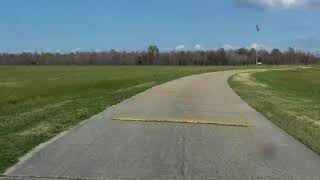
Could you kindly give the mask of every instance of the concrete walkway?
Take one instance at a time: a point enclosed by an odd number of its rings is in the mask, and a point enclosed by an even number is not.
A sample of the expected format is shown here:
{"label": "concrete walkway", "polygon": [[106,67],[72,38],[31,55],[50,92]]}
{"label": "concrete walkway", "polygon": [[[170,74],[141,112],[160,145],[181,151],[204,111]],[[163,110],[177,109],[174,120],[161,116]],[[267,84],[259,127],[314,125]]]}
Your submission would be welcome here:
{"label": "concrete walkway", "polygon": [[[226,71],[192,76],[179,79],[151,89],[127,100],[96,115],[49,144],[37,151],[24,161],[7,171],[5,179],[78,179],[111,179],[122,180],[132,179],[147,180],[178,179],[182,180],[237,179],[320,179],[320,157],[278,128],[249,106],[234,93],[227,83],[227,79],[238,71]],[[111,120],[115,116],[134,117],[184,119],[198,119],[230,121],[245,120],[256,127],[240,127],[194,124],[165,123],[127,122]]]}

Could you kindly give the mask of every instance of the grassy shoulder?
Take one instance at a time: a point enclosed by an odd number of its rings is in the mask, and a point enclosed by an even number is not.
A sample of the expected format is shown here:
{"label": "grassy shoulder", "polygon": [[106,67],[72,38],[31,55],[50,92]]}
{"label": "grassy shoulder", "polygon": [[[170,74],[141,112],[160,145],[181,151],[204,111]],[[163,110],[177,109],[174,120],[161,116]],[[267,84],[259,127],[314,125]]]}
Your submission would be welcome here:
{"label": "grassy shoulder", "polygon": [[17,162],[19,157],[23,155],[39,144],[46,141],[59,133],[104,110],[105,108],[152,87],[177,78],[194,74],[234,69],[253,68],[255,67],[188,67],[134,66],[0,66],[0,173],[10,166]]}
{"label": "grassy shoulder", "polygon": [[280,70],[262,71],[243,73],[236,75],[229,79],[229,82],[232,88],[249,104],[263,114],[275,124],[306,145],[314,151],[320,154],[320,79],[320,67],[305,69],[300,68],[289,70]]}

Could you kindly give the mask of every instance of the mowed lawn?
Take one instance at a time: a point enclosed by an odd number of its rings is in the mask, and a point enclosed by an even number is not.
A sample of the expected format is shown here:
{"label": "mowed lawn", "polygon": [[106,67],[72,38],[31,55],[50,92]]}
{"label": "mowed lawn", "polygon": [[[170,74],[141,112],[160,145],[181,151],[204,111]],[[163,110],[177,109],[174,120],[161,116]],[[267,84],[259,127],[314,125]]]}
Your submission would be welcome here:
{"label": "mowed lawn", "polygon": [[232,69],[238,69],[244,67],[178,67],[144,66],[140,67],[134,66],[0,66],[0,172],[4,172],[5,169],[17,162],[19,158],[40,143],[45,142],[59,133],[73,126],[95,114],[102,111],[107,107],[154,86],[176,78],[194,74]]}
{"label": "mowed lawn", "polygon": [[229,81],[234,90],[246,101],[253,107],[263,114],[274,123],[286,131],[291,135],[309,147],[316,152],[320,154],[320,67],[316,67],[309,69],[281,70],[250,73],[242,73],[233,77]]}

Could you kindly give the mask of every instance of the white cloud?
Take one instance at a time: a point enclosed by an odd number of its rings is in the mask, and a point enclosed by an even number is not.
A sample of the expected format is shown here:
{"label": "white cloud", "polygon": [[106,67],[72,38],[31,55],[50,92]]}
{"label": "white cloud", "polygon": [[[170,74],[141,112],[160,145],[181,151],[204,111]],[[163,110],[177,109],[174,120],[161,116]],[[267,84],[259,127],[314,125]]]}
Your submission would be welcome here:
{"label": "white cloud", "polygon": [[167,48],[162,48],[162,50],[167,51],[172,51],[173,49],[174,48],[170,48],[166,47]]}
{"label": "white cloud", "polygon": [[181,44],[177,46],[176,47],[175,49],[177,50],[181,50],[185,48],[185,45]]}
{"label": "white cloud", "polygon": [[226,44],[222,47],[227,50],[232,50],[240,48],[241,47],[233,45],[227,44]]}
{"label": "white cloud", "polygon": [[222,47],[227,50],[234,50],[244,47],[248,49],[252,49],[252,48],[260,50],[264,49],[269,50],[271,49],[267,46],[263,44],[255,43],[253,43],[248,46],[242,46],[227,44],[226,44]]}
{"label": "white cloud", "polygon": [[102,50],[93,48],[89,50],[92,52],[96,52],[97,53],[102,52]]}
{"label": "white cloud", "polygon": [[205,50],[205,48],[200,44],[195,44],[194,49],[201,50]]}
{"label": "white cloud", "polygon": [[319,10],[320,8],[320,0],[236,0],[237,3],[244,6],[262,9],[267,9],[286,10]]}
{"label": "white cloud", "polygon": [[312,49],[320,49],[320,38],[319,36],[311,35],[298,35],[300,36],[296,36],[296,39],[292,41],[292,44],[297,47],[299,48],[311,50]]}
{"label": "white cloud", "polygon": [[257,42],[253,43],[249,46],[245,48],[249,49],[253,49],[251,48],[259,50],[264,50],[271,51],[272,49],[272,48],[264,44],[256,43]]}
{"label": "white cloud", "polygon": [[256,43],[252,43],[249,47],[246,48],[250,49],[251,49],[251,48],[260,50],[263,49],[267,49],[267,47],[265,45]]}
{"label": "white cloud", "polygon": [[74,48],[76,49],[72,49],[71,52],[75,53],[78,52],[79,52],[83,49],[79,48]]}
{"label": "white cloud", "polygon": [[197,44],[193,47],[196,49],[201,49],[202,48],[200,44]]}
{"label": "white cloud", "polygon": [[60,49],[57,49],[53,51],[56,53],[62,53],[64,52]]}
{"label": "white cloud", "polygon": [[34,50],[26,49],[21,51],[23,53],[34,53],[36,51]]}

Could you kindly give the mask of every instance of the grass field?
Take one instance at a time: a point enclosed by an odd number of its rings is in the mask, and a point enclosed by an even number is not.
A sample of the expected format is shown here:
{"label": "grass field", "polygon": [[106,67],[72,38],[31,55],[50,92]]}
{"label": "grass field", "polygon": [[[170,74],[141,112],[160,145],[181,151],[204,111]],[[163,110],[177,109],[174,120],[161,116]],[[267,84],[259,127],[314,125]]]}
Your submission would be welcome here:
{"label": "grass field", "polygon": [[229,82],[233,88],[243,99],[273,122],[316,152],[320,154],[320,74],[320,68],[287,70],[269,71],[249,73],[242,73],[235,76],[230,79]]}
{"label": "grass field", "polygon": [[233,69],[246,68],[248,67],[164,67],[154,66],[150,67],[124,66],[0,66],[0,172],[17,162],[18,158],[29,151],[38,144],[46,141],[61,132],[73,126],[95,114],[102,111],[107,107],[154,86],[176,78],[193,74]]}

